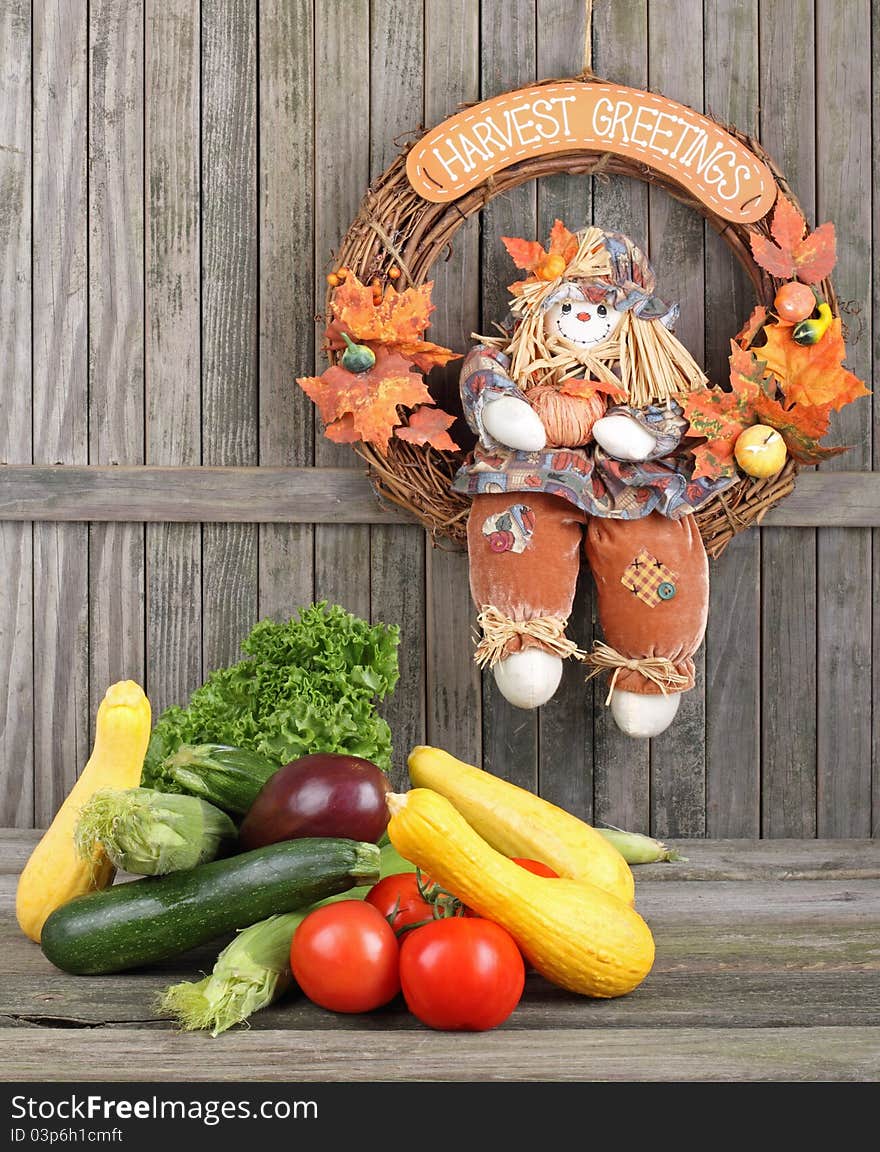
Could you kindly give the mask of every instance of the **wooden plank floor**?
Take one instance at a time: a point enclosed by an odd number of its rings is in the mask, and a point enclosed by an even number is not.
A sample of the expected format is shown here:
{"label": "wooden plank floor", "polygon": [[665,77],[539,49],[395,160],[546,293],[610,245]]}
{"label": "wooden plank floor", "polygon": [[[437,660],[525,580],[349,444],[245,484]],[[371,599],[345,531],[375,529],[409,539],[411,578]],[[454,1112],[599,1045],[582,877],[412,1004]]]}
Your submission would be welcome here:
{"label": "wooden plank floor", "polygon": [[37,834],[18,830],[0,833],[0,1076],[6,1080],[276,1080],[327,1081],[414,1080],[877,1081],[880,1074],[880,841],[680,841],[689,863],[643,866],[636,870],[637,905],[655,932],[658,961],[645,983],[629,997],[603,1002],[574,997],[531,975],[521,1005],[501,1029],[483,1034],[434,1033],[424,1028],[397,1003],[369,1016],[336,1017],[293,995],[253,1019],[253,1026],[218,1038],[180,1034],[152,1013],[155,994],[173,979],[189,978],[210,967],[218,946],[205,947],[156,969],[111,977],[75,978],[56,971],[18,931],[13,914],[15,878]]}

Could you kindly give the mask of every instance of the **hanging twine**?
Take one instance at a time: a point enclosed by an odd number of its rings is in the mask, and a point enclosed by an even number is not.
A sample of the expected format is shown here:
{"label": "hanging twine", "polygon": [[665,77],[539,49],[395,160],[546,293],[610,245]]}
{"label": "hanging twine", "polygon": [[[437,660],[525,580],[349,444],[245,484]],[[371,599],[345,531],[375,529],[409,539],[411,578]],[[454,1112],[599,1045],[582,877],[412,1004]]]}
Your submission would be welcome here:
{"label": "hanging twine", "polygon": [[552,616],[537,617],[529,620],[515,621],[506,616],[494,605],[483,606],[477,620],[484,633],[475,650],[475,662],[482,668],[491,667],[504,657],[505,649],[510,640],[518,636],[529,636],[538,641],[543,649],[564,659],[571,657],[583,659],[586,655],[574,642],[565,636],[566,619]]}
{"label": "hanging twine", "polygon": [[605,670],[613,670],[605,705],[610,705],[620,672],[626,670],[637,671],[659,687],[664,696],[670,691],[680,691],[686,689],[690,682],[688,677],[677,672],[672,661],[664,657],[648,657],[637,659],[628,659],[611,647],[600,641],[595,641],[593,650],[583,661],[594,666],[586,679],[588,681]]}

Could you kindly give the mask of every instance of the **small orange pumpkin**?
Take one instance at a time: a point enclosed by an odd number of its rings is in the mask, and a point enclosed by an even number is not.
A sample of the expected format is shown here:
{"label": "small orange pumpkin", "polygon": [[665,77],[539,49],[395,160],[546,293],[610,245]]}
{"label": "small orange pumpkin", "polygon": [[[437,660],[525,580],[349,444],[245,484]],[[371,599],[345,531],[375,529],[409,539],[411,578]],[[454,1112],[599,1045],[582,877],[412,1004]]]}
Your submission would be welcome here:
{"label": "small orange pumpkin", "polygon": [[553,281],[564,274],[566,267],[566,261],[562,255],[557,253],[551,253],[546,255],[541,259],[536,268],[536,274],[539,279],[546,281]]}
{"label": "small orange pumpkin", "polygon": [[560,391],[556,384],[539,384],[527,389],[526,394],[529,403],[541,419],[547,434],[547,446],[551,448],[575,448],[586,444],[592,439],[592,425],[606,412],[606,400],[599,392],[588,398],[570,396]]}
{"label": "small orange pumpkin", "polygon": [[791,281],[780,286],[775,295],[774,304],[775,310],[780,320],[785,323],[795,324],[811,315],[816,306],[816,297],[810,287],[797,281]]}

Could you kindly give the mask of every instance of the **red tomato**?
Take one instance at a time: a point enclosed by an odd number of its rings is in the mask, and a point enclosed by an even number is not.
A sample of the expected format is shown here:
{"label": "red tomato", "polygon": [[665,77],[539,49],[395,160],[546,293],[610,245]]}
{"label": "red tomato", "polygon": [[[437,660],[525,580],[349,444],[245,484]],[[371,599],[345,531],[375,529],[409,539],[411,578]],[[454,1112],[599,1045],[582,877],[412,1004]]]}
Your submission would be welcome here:
{"label": "red tomato", "polygon": [[389,923],[395,932],[406,926],[433,919],[433,906],[423,898],[419,889],[416,875],[412,873],[405,873],[386,877],[373,886],[365,898],[366,902],[376,908]]}
{"label": "red tomato", "polygon": [[524,965],[518,946],[506,930],[493,922],[476,918],[455,917],[437,920],[407,933],[400,951],[400,976],[403,993],[409,1010],[423,1023],[434,1029],[480,1031],[496,1027],[508,1017],[519,1002],[524,987]]}
{"label": "red tomato", "polygon": [[400,990],[399,969],[399,950],[396,936],[378,909],[360,900],[344,900],[315,909],[299,924],[291,944],[291,968],[295,979],[307,997],[320,1006],[338,1012],[353,1013],[369,1011],[389,1002]]}
{"label": "red tomato", "polygon": [[511,858],[513,862],[536,875],[549,878],[559,878],[558,874],[548,866],[538,861],[524,858]]}

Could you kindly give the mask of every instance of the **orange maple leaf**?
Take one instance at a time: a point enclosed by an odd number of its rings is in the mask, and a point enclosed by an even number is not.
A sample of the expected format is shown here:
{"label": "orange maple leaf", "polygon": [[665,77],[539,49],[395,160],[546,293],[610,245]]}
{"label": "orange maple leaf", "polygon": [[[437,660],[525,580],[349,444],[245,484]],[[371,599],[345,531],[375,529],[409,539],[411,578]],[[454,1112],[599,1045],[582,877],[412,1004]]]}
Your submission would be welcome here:
{"label": "orange maple leaf", "polygon": [[730,367],[731,392],[709,387],[693,390],[681,401],[689,426],[688,434],[704,437],[707,442],[691,449],[695,459],[694,477],[716,478],[736,475],[734,448],[737,439],[745,427],[758,423],[765,424],[780,432],[791,455],[803,464],[814,464],[845,451],[845,447],[826,447],[819,444],[819,438],[828,430],[831,404],[806,408],[794,405],[787,407],[776,396],[777,386],[775,378],[766,374],[766,365],[754,352],[745,350],[733,340],[731,344]]}
{"label": "orange maple leaf", "polygon": [[398,353],[379,347],[376,353],[376,364],[369,371],[355,374],[339,366],[329,367],[321,376],[298,378],[297,382],[316,405],[326,426],[325,433],[329,439],[339,442],[362,441],[372,443],[385,453],[395,426],[401,422],[397,406],[411,407],[423,403],[431,405],[433,401],[420,375],[411,371],[411,362]]}
{"label": "orange maple leaf", "polygon": [[743,348],[748,348],[766,321],[768,314],[768,310],[763,304],[755,306],[747,321],[733,339]]}
{"label": "orange maple leaf", "polygon": [[[577,253],[579,243],[577,237],[557,218],[552,226],[546,250],[539,242],[515,237],[502,237],[502,242],[512,259],[516,267],[533,273],[547,255],[560,255],[567,265]],[[521,292],[521,285],[535,278],[529,277],[524,281],[518,282]]]}
{"label": "orange maple leaf", "polygon": [[754,406],[755,422],[775,428],[781,435],[791,455],[802,464],[814,465],[848,450],[846,446],[822,446],[818,439],[827,431],[830,417],[830,405],[805,408],[797,405],[786,409],[777,401],[762,391],[755,400]]}
{"label": "orange maple leaf", "polygon": [[620,386],[595,379],[572,378],[562,384],[559,390],[562,394],[591,401],[599,393],[603,393],[616,400],[625,401],[628,397],[624,389]]}
{"label": "orange maple leaf", "polygon": [[768,342],[756,351],[778,381],[788,402],[804,406],[816,406],[829,405],[837,410],[861,396],[871,395],[865,384],[842,364],[846,354],[840,317],[836,317],[818,343],[813,345],[801,345],[793,340],[791,325],[770,324],[765,327]]}
{"label": "orange maple leaf", "polygon": [[744,351],[731,342],[730,371],[731,386],[744,400],[742,412],[747,424],[760,423],[775,428],[782,436],[791,455],[802,464],[815,464],[846,451],[846,446],[821,446],[818,440],[828,431],[831,404],[808,407],[784,403],[778,394],[777,380],[772,374],[767,375],[767,366],[763,357],[764,347],[755,352]]}
{"label": "orange maple leaf", "polygon": [[430,322],[429,318],[435,307],[431,301],[433,282],[399,292],[390,286],[378,304],[374,302],[372,288],[361,283],[353,273],[349,273],[343,283],[335,289],[331,301],[333,319],[325,333],[329,346],[335,350],[344,349],[343,331],[360,343],[384,345],[410,357],[422,371],[429,371],[434,365],[445,364],[456,355],[452,350],[422,339],[422,335]]}
{"label": "orange maple leaf", "polygon": [[455,417],[435,407],[420,406],[409,416],[408,425],[395,429],[396,436],[402,440],[421,445],[428,444],[440,451],[460,451],[459,447],[449,435],[447,430],[455,421]]}
{"label": "orange maple leaf", "polygon": [[560,254],[568,263],[576,255],[579,245],[577,237],[557,217],[550,232],[548,254]]}
{"label": "orange maple leaf", "polygon": [[753,233],[750,237],[751,249],[757,263],[777,279],[787,280],[796,278],[807,284],[816,284],[829,276],[836,262],[836,237],[833,223],[824,223],[806,236],[806,221],[800,212],[788,198],[780,195],[776,203],[770,229],[773,240],[760,233]]}
{"label": "orange maple leaf", "polygon": [[502,237],[502,242],[517,268],[532,271],[545,256],[546,252],[542,245],[537,241],[531,241],[515,237]]}
{"label": "orange maple leaf", "polygon": [[420,372],[427,373],[435,366],[442,366],[461,354],[450,349],[428,341],[410,341],[405,344],[393,346],[411,359]]}
{"label": "orange maple leaf", "polygon": [[731,341],[731,392],[709,386],[693,389],[680,400],[684,416],[690,422],[687,435],[703,437],[707,442],[692,449],[695,460],[694,478],[704,476],[712,479],[736,476],[736,469],[733,453],[736,440],[745,427],[756,422],[753,411],[754,400],[760,388],[759,381],[763,378],[764,369],[754,356]]}
{"label": "orange maple leaf", "polygon": [[353,273],[349,273],[343,283],[334,290],[330,305],[335,319],[356,334],[359,340],[391,343],[417,338],[428,327],[430,314],[434,309],[431,299],[432,282],[417,288],[410,288],[400,293],[390,287],[378,303],[374,303],[372,288],[361,283]]}
{"label": "orange maple leaf", "polygon": [[422,373],[428,373],[434,366],[443,365],[460,354],[450,349],[425,340],[411,340],[403,342],[390,342],[385,344],[377,340],[365,340],[343,325],[333,321],[325,330],[326,347],[338,352],[344,351],[346,347],[342,334],[344,330],[351,338],[367,345],[376,353],[380,347],[385,347],[390,351],[398,352],[407,357]]}

